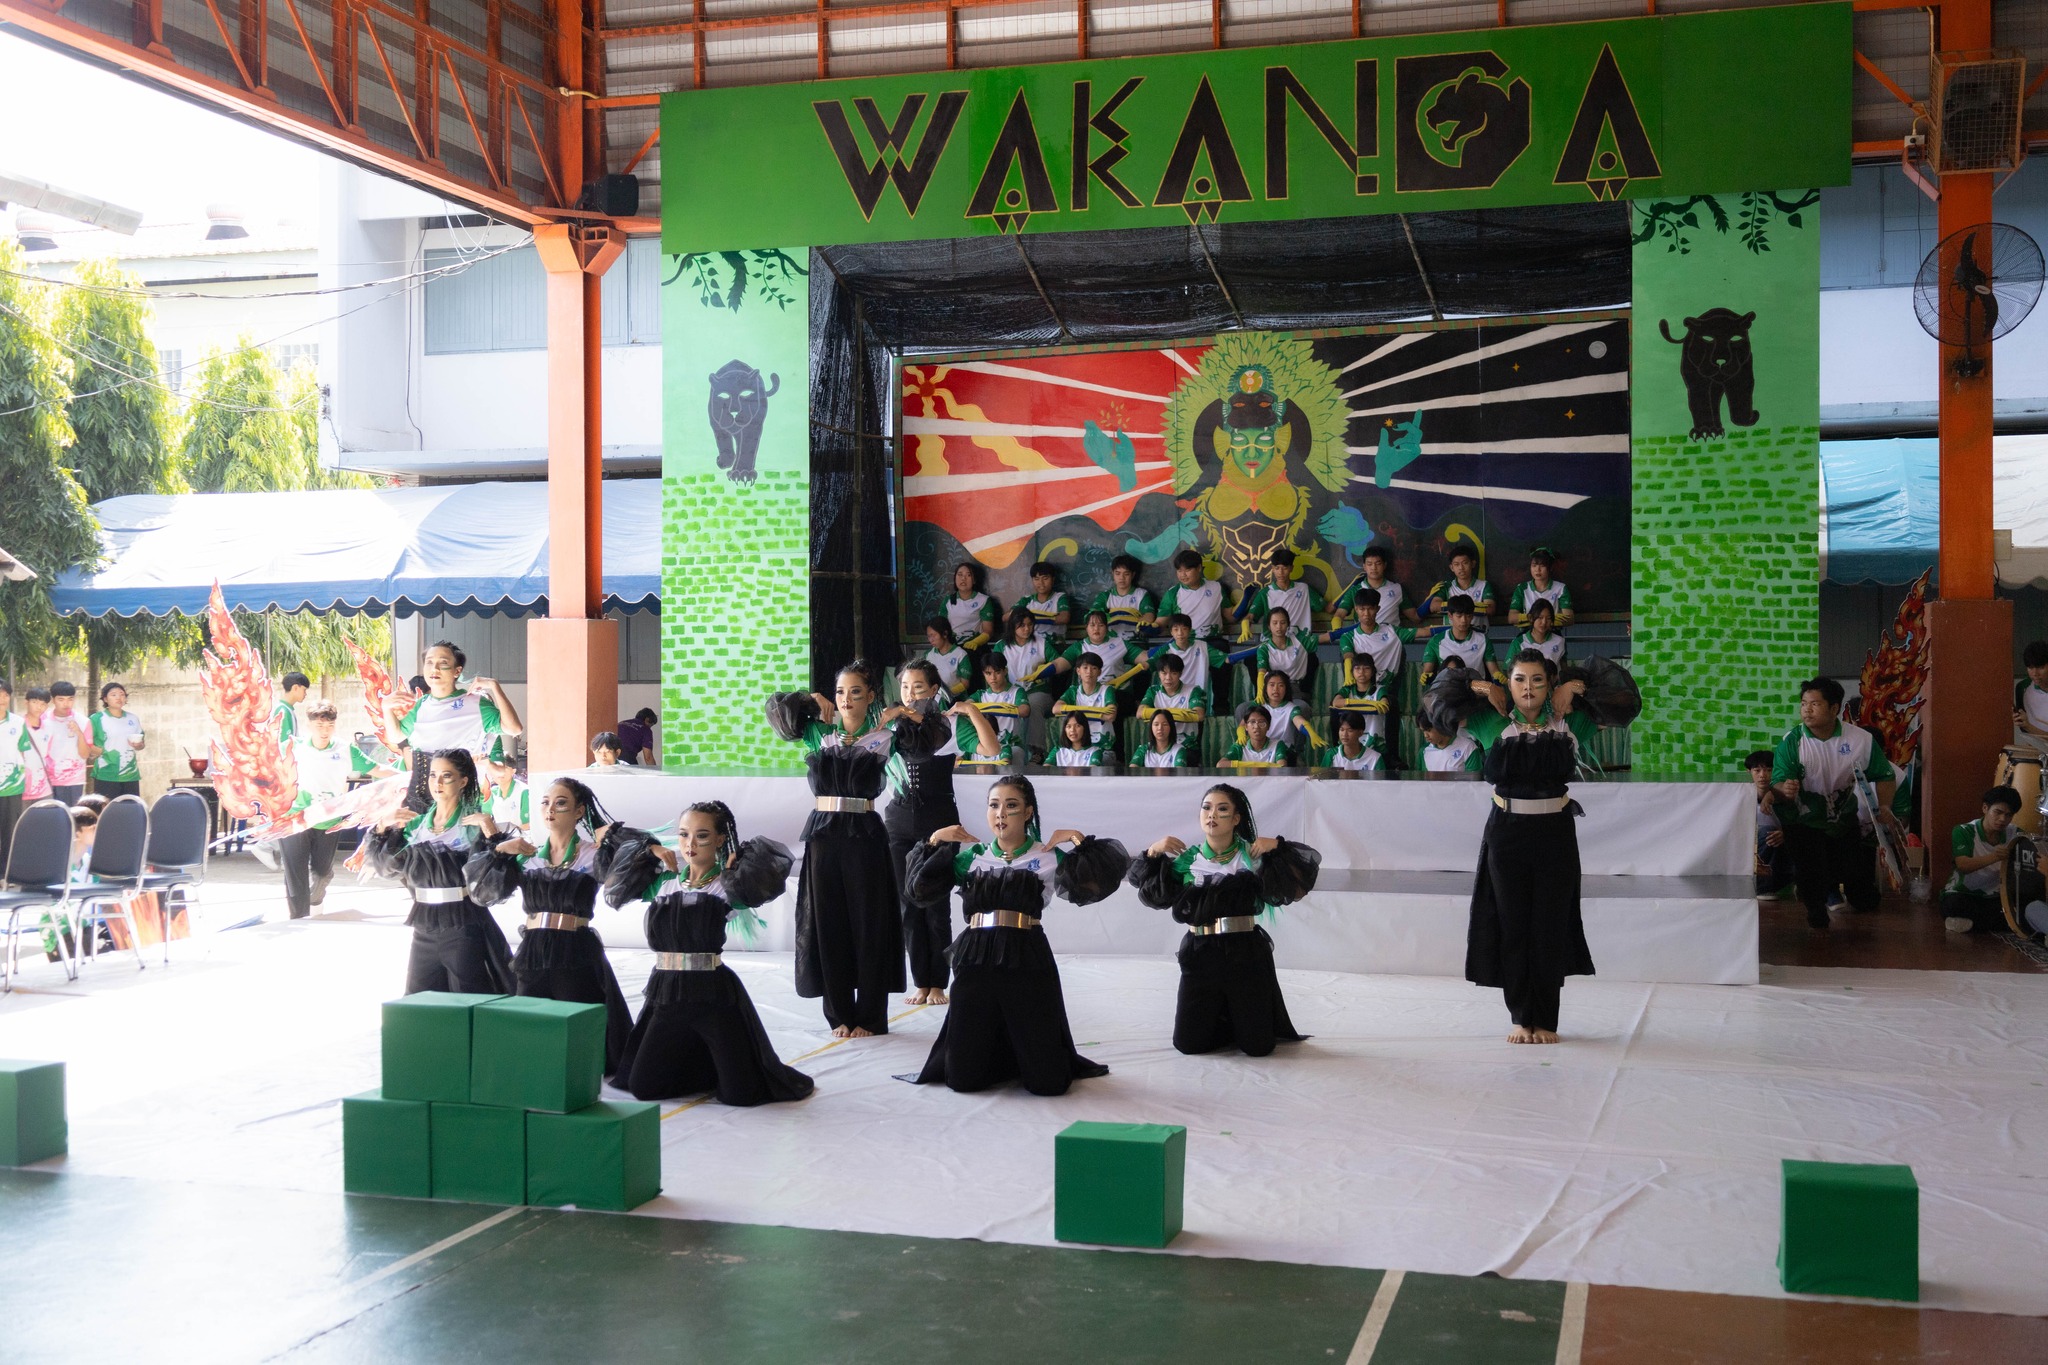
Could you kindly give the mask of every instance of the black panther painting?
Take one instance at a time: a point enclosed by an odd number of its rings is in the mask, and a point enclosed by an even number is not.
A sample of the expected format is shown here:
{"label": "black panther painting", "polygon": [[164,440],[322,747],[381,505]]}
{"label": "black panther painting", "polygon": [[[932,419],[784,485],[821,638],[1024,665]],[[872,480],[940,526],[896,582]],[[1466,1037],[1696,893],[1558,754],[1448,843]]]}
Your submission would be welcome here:
{"label": "black panther painting", "polygon": [[1666,340],[1681,346],[1681,375],[1687,391],[1692,426],[1689,434],[1694,440],[1725,435],[1720,410],[1723,397],[1727,400],[1729,421],[1738,426],[1755,426],[1760,416],[1753,406],[1755,381],[1749,330],[1756,317],[1755,311],[1739,314],[1727,308],[1713,308],[1697,316],[1684,318],[1685,336],[1673,337],[1666,320],[1660,319],[1658,328]]}
{"label": "black panther painting", "polygon": [[755,463],[767,410],[767,400],[779,391],[779,375],[771,374],[764,389],[761,371],[735,358],[710,376],[709,419],[717,450],[717,467],[728,472],[729,478],[736,483],[752,483],[756,477]]}

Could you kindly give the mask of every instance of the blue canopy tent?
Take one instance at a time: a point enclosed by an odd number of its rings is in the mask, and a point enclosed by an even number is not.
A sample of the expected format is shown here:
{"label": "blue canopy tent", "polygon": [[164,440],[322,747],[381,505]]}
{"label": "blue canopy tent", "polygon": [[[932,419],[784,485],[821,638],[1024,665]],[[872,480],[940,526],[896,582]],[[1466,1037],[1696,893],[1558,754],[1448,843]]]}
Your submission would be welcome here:
{"label": "blue canopy tent", "polygon": [[[57,612],[124,616],[202,613],[217,580],[230,607],[399,615],[544,610],[548,583],[547,485],[543,483],[483,483],[435,487],[117,497],[96,505],[105,564],[97,573],[67,572],[54,583],[51,597]],[[603,506],[605,609],[646,610],[659,606],[661,541],[659,480],[606,481]]]}
{"label": "blue canopy tent", "polygon": [[[1872,583],[1908,584],[1936,562],[1939,539],[1939,443],[1933,438],[1821,441],[1823,579],[1840,584]],[[1994,439],[1994,520],[1999,539],[1997,576],[2008,589],[2048,584],[2048,436],[2014,435]]]}

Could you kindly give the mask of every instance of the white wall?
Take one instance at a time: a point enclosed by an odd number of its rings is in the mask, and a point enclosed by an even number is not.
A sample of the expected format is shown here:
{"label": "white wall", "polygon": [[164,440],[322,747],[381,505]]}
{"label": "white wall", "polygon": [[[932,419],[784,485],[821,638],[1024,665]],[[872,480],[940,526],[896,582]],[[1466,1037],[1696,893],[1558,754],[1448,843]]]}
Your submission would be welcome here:
{"label": "white wall", "polygon": [[[543,448],[547,443],[547,393],[546,354],[543,350],[425,355],[420,358],[421,399],[416,409],[426,436],[425,449]],[[658,445],[661,439],[661,349],[657,346],[606,347],[603,360],[603,443],[608,446],[639,444]]]}
{"label": "white wall", "polygon": [[[326,389],[328,416],[319,429],[323,462],[333,465],[339,452],[420,449],[421,435],[408,411],[418,368],[407,363],[412,348],[417,347],[416,290],[391,287],[354,289],[327,296],[333,302],[321,349],[321,380]],[[329,161],[322,180],[322,201],[318,224],[322,287],[332,289],[401,277],[415,268],[420,235],[412,219],[394,215],[394,210],[431,211],[440,201],[338,161]]]}
{"label": "white wall", "polygon": [[[1917,323],[1910,288],[1826,290],[1821,293],[1821,404],[1825,407],[1841,404],[1934,403],[1938,396],[1939,366],[1936,342]],[[2041,400],[2048,395],[2048,321],[2038,314],[2029,318],[1995,346],[1994,393],[1998,401]]]}
{"label": "white wall", "polygon": [[[149,331],[159,351],[181,351],[181,365],[194,367],[206,351],[227,349],[246,340],[261,346],[319,343],[322,339],[320,323],[327,310],[325,299],[303,293],[314,286],[311,259],[289,266],[307,273],[265,280],[211,281],[193,289],[207,293],[207,298],[158,297],[151,302],[154,316]],[[301,290],[297,297],[263,298],[256,295]],[[164,286],[170,292],[184,292],[187,286]]]}

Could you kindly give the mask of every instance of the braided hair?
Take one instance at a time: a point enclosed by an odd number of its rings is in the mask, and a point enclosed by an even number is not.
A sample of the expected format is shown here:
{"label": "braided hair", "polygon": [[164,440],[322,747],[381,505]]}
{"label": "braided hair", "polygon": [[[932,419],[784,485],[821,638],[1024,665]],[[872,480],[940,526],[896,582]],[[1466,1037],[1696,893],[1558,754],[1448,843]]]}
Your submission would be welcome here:
{"label": "braided hair", "polygon": [[1239,816],[1235,836],[1238,840],[1247,844],[1255,842],[1257,837],[1252,808],[1246,795],[1239,787],[1225,783],[1217,783],[1204,792],[1204,798],[1220,793],[1230,800]]}
{"label": "braided hair", "polygon": [[722,836],[718,856],[721,864],[729,864],[739,849],[736,820],[729,806],[722,801],[711,800],[692,803],[684,809],[683,815],[702,814],[710,817],[717,832]]}
{"label": "braided hair", "polygon": [[568,776],[562,776],[554,779],[549,785],[564,788],[584,813],[584,820],[593,830],[603,828],[615,822],[604,809],[592,789],[582,781]]}
{"label": "braided hair", "polygon": [[482,808],[481,785],[473,757],[466,749],[452,748],[414,753],[410,780],[403,807],[425,814],[432,809],[434,803],[429,782],[432,765],[435,760],[446,760],[465,781],[465,788],[457,804],[458,814],[469,814]]}

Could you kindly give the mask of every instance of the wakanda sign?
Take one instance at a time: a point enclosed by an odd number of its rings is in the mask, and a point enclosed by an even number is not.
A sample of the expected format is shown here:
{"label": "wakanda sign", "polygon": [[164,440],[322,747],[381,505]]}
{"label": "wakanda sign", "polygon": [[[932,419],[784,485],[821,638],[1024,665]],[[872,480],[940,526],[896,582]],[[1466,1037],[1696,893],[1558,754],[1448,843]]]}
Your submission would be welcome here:
{"label": "wakanda sign", "polygon": [[1850,152],[1850,5],[1837,3],[968,71],[680,92],[662,98],[664,250],[675,253],[1228,221],[1272,220],[1694,194],[1847,182]]}

